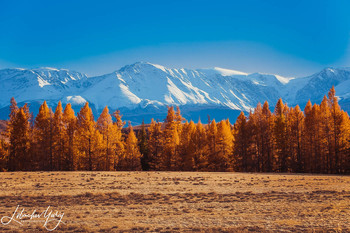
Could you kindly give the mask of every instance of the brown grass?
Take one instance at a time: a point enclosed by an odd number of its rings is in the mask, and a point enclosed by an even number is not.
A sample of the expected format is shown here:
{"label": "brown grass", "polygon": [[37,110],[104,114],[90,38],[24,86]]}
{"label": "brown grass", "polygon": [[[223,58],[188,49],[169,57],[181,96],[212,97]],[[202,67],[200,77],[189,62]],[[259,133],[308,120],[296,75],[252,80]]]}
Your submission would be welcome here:
{"label": "brown grass", "polygon": [[[0,173],[0,217],[11,215],[17,205],[24,207],[29,210],[44,211],[50,204],[51,208],[65,213],[63,220],[67,225],[61,224],[56,231],[69,232],[137,232],[141,231],[164,232],[216,232],[220,231],[235,232],[350,232],[350,177],[346,176],[271,174],[215,173],[163,172],[17,172],[15,173]],[[32,222],[22,225],[12,223],[6,226],[0,225],[0,232],[31,232],[46,231],[42,224]]]}

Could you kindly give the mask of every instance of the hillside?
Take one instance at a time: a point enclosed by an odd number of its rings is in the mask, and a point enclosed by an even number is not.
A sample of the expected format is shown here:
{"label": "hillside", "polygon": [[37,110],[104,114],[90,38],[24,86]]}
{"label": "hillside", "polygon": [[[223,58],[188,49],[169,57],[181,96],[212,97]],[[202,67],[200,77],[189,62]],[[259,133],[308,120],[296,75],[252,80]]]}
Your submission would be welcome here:
{"label": "hillside", "polygon": [[88,101],[95,114],[99,114],[106,105],[112,110],[120,109],[126,120],[130,120],[135,124],[140,124],[143,118],[148,123],[152,117],[162,121],[166,114],[166,106],[179,105],[185,117],[196,121],[200,118],[206,122],[208,113],[213,118],[220,120],[228,117],[234,121],[240,111],[248,111],[256,106],[258,102],[268,101],[272,108],[280,97],[291,106],[299,104],[302,108],[310,98],[312,102],[319,103],[330,88],[334,85],[341,104],[344,109],[349,110],[350,96],[350,68],[327,68],[310,76],[297,78],[288,78],[277,75],[257,73],[249,74],[238,71],[220,68],[204,69],[171,69],[158,65],[145,62],[140,62],[124,67],[112,73],[96,77],[89,77],[78,72],[51,68],[29,69],[8,69],[0,70],[0,81],[4,84],[0,88],[0,119],[6,119],[8,114],[9,99],[14,96],[19,104],[29,103],[32,111],[36,114],[39,106],[45,99],[53,109],[59,100],[64,104],[71,103],[75,111],[79,111],[83,104]]}

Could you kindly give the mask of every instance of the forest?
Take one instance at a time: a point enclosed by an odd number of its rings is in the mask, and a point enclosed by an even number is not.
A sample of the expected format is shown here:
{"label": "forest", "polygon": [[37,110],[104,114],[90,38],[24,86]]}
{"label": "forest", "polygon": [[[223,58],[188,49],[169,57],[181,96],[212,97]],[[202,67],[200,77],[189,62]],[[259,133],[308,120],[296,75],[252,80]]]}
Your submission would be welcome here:
{"label": "forest", "polygon": [[180,108],[168,107],[168,114],[163,123],[152,120],[151,124],[142,124],[136,132],[129,122],[127,129],[119,111],[111,113],[106,106],[96,121],[87,101],[76,115],[69,103],[63,108],[60,101],[53,112],[45,101],[34,118],[27,104],[19,108],[14,98],[11,99],[10,112],[6,130],[1,137],[0,146],[0,171],[74,171],[78,170],[97,171],[205,171],[221,172],[225,171],[248,172],[282,172],[305,173],[350,174],[350,122],[348,114],[341,109],[333,87],[323,99],[320,105],[308,102],[302,112],[299,106],[290,107],[279,98],[272,113],[267,102],[260,104],[246,116],[242,111],[234,124],[225,119],[219,122],[208,120],[207,124],[188,122],[181,116]]}

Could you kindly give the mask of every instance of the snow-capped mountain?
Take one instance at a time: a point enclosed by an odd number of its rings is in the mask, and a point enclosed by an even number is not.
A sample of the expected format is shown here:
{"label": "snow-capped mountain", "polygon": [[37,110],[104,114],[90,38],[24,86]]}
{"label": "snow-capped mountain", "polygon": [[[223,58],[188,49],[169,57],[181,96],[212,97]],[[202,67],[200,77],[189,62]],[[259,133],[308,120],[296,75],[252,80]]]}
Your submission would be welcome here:
{"label": "snow-capped mountain", "polygon": [[265,99],[269,101],[274,101],[279,97],[278,88],[283,85],[277,76],[256,74],[248,75],[244,73],[228,70],[218,68],[193,70],[187,69],[169,69],[159,65],[155,65],[148,63],[137,63],[125,67],[113,73],[98,77],[99,81],[92,87],[85,90],[81,95],[95,104],[98,109],[102,108],[107,104],[112,108],[118,108],[122,107],[133,108],[137,106],[145,107],[149,105],[159,106],[174,105],[178,105],[223,106],[231,109],[248,111],[251,107],[255,106],[258,101]]}
{"label": "snow-capped mountain", "polygon": [[0,70],[0,108],[1,118],[6,118],[10,98],[13,96],[20,103],[29,102],[35,114],[39,105],[46,99],[53,108],[60,99],[64,103],[71,102],[77,111],[88,100],[96,113],[99,113],[107,104],[112,110],[121,109],[125,117],[139,123],[144,117],[147,122],[151,117],[162,120],[166,111],[166,106],[175,105],[180,105],[186,117],[195,120],[199,117],[206,118],[207,113],[217,118],[229,117],[234,118],[239,111],[248,111],[256,106],[258,102],[268,101],[272,107],[281,96],[290,106],[299,104],[303,107],[309,98],[313,102],[320,102],[333,84],[336,88],[337,94],[346,109],[350,100],[350,68],[328,68],[308,77],[296,78],[287,78],[276,75],[256,73],[248,74],[242,72],[220,68],[206,69],[170,69],[163,66],[144,62],[139,62],[134,64],[126,66],[115,72],[97,77],[89,77],[78,72],[54,68],[26,69],[8,69]]}
{"label": "snow-capped mountain", "polygon": [[0,106],[7,105],[6,100],[11,96],[15,97],[16,100],[21,102],[46,99],[50,100],[60,98],[67,93],[72,92],[76,92],[83,88],[87,88],[90,84],[86,75],[77,72],[65,70],[59,70],[51,68],[43,68],[39,69],[34,69],[30,70],[22,69],[8,69],[0,70],[0,79],[1,85],[0,90]]}

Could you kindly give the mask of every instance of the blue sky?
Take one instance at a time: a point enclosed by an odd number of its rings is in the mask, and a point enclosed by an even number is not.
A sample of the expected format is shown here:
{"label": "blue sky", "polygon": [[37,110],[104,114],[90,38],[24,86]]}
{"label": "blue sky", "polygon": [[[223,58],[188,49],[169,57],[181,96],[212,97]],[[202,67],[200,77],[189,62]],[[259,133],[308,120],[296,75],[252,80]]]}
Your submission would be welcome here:
{"label": "blue sky", "polygon": [[284,1],[263,0],[227,1],[195,1],[191,0],[161,1],[39,1],[0,1],[0,68],[15,67],[33,68],[46,66],[72,69],[92,75],[102,74],[114,71],[125,65],[140,61],[147,61],[170,67],[207,68],[216,66],[249,72],[258,72],[275,73],[287,76],[300,76],[307,75],[329,66],[350,66],[350,50],[349,46],[350,26],[350,1],[343,0],[323,1],[304,0]]}

